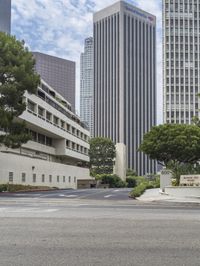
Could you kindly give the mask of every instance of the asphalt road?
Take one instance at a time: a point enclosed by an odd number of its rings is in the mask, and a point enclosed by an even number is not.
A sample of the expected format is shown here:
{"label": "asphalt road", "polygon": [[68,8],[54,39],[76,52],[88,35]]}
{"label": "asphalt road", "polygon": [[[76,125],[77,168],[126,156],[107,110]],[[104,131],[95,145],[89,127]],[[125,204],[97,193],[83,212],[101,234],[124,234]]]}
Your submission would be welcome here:
{"label": "asphalt road", "polygon": [[0,201],[0,266],[30,266],[34,265],[43,266],[94,266],[98,265],[107,266],[141,266],[145,265],[152,266],[160,266],[164,265],[169,266],[200,266],[200,209],[199,205],[184,204],[149,204],[139,203],[133,200],[123,200],[119,201],[109,200],[101,200],[53,198],[14,198],[2,197]]}
{"label": "asphalt road", "polygon": [[25,198],[44,198],[49,199],[54,198],[58,198],[73,199],[71,198],[78,199],[83,199],[104,200],[130,200],[129,196],[129,192],[132,190],[128,188],[123,188],[125,189],[84,189],[74,190],[70,189],[66,190],[60,190],[41,192],[13,193],[0,193],[0,198],[2,197]]}

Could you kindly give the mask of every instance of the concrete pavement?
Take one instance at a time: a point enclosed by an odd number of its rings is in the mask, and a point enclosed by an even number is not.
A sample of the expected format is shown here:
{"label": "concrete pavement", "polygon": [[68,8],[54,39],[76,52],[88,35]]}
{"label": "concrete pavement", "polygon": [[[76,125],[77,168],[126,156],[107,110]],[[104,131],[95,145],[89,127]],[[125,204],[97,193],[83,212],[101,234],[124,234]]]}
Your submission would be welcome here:
{"label": "concrete pavement", "polygon": [[146,203],[134,200],[129,201],[97,200],[50,198],[0,198],[0,230],[1,234],[0,241],[0,266],[94,266],[98,265],[103,266],[166,266],[199,266],[200,256],[200,232],[199,228],[200,220],[200,214],[199,207],[195,206],[178,205],[173,203],[164,204]]}
{"label": "concrete pavement", "polygon": [[145,193],[138,198],[136,199],[142,202],[162,202],[187,203],[193,203],[200,204],[200,198],[198,197],[176,197],[170,196],[164,193],[160,193],[160,189],[148,189],[150,190],[146,190]]}

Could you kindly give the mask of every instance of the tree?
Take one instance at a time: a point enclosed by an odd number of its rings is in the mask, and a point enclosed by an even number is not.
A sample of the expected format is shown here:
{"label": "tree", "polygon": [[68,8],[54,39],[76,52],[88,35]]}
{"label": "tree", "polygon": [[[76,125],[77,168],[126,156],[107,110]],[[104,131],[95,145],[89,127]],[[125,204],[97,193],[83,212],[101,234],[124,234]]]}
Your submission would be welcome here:
{"label": "tree", "polygon": [[30,93],[34,93],[40,81],[39,75],[36,74],[34,69],[35,61],[32,55],[25,46],[24,42],[16,40],[16,38],[8,35],[4,33],[0,32],[0,128],[4,130],[4,134],[0,135],[0,144],[3,144],[8,147],[15,148],[19,147],[30,139],[30,136],[26,133],[25,124],[24,122],[20,122],[17,118],[22,114],[26,107],[26,105],[23,101],[23,96],[26,90]]}
{"label": "tree", "polygon": [[176,124],[167,124],[153,127],[150,132],[146,133],[144,136],[143,142],[140,146],[139,150],[143,152],[148,155],[150,159],[154,159],[164,163],[166,166],[172,162],[176,164],[185,163],[193,164],[197,162],[200,158],[200,128],[194,125]]}
{"label": "tree", "polygon": [[92,138],[90,141],[90,149],[89,154],[90,158],[91,170],[91,174],[95,176],[95,175],[100,174],[111,174],[113,171],[113,162],[116,154],[115,147],[114,143],[110,139],[106,138],[98,137],[96,138]]}

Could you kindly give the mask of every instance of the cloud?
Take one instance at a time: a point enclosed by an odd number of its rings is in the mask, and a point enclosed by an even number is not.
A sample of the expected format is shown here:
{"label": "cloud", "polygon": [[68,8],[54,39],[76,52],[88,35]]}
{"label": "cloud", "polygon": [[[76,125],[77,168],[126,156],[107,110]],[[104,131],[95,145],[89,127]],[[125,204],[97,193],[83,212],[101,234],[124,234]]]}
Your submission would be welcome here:
{"label": "cloud", "polygon": [[[93,13],[116,2],[115,0],[33,0],[18,0],[12,2],[12,33],[17,36],[17,38],[25,40],[29,48],[34,51],[39,51],[71,60],[76,62],[77,72],[76,85],[77,83],[76,94],[77,98],[76,103],[79,111],[79,84],[80,68],[79,64],[80,58],[80,54],[83,50],[84,39],[92,35],[92,19]],[[129,0],[128,2],[137,6],[140,8],[157,16],[157,54],[158,76],[158,123],[162,123],[162,116],[160,115],[162,108],[162,49],[161,26],[162,19],[161,4],[162,0]]]}

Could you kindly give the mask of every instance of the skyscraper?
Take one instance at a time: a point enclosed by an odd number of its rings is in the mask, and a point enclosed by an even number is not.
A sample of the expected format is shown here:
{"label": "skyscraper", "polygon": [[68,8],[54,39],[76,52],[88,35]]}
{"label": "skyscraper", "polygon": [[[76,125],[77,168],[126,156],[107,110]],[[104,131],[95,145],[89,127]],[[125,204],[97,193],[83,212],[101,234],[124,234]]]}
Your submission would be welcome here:
{"label": "skyscraper", "polygon": [[149,131],[152,126],[156,125],[156,17],[129,4],[123,1],[121,1],[94,14],[94,132],[95,136],[99,136],[111,138],[116,143],[124,143],[127,147],[127,155],[128,167],[136,170],[139,175],[148,173],[152,173],[156,171],[156,162],[150,160],[143,154],[137,151],[145,133]]}
{"label": "skyscraper", "polygon": [[11,0],[0,0],[0,31],[5,32],[9,34],[10,34],[11,28]]}
{"label": "skyscraper", "polygon": [[33,52],[33,54],[36,60],[36,71],[40,74],[41,78],[45,81],[59,93],[72,105],[72,110],[75,111],[75,62],[74,62],[53,56],[37,52]]}
{"label": "skyscraper", "polygon": [[80,63],[80,116],[81,120],[87,124],[90,130],[91,135],[93,135],[93,96],[94,92],[93,81],[93,39],[94,38],[90,37],[86,39],[85,40],[84,53],[81,54]]}
{"label": "skyscraper", "polygon": [[190,124],[194,116],[198,116],[199,104],[199,99],[197,95],[200,91],[199,87],[200,79],[200,59],[199,61],[200,53],[200,17],[199,13],[200,9],[200,0],[177,0],[171,1],[167,0],[163,0],[163,80],[164,102],[164,123],[185,123]]}

